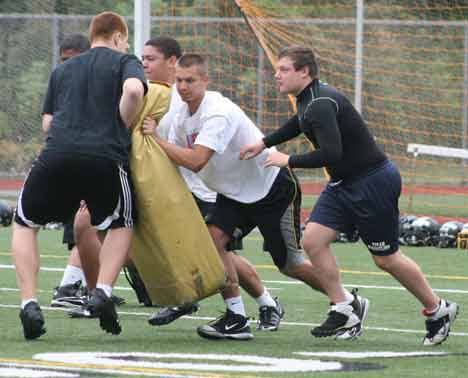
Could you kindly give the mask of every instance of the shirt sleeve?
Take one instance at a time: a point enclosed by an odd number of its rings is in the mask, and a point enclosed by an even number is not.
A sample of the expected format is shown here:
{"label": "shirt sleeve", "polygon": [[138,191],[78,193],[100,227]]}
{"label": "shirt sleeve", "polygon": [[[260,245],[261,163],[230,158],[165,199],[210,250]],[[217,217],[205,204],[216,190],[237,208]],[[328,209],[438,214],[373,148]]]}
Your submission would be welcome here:
{"label": "shirt sleeve", "polygon": [[263,138],[263,141],[266,147],[269,147],[277,145],[287,141],[299,135],[301,132],[299,125],[298,115],[295,115],[287,121],[284,125],[274,132]]}
{"label": "shirt sleeve", "polygon": [[304,154],[291,155],[289,159],[289,166],[292,168],[315,168],[331,166],[337,163],[342,158],[342,148],[341,135],[336,116],[336,107],[334,103],[326,99],[315,102],[304,115],[303,128],[305,134],[312,134],[315,138],[315,150]]}
{"label": "shirt sleeve", "polygon": [[122,75],[122,84],[126,80],[130,78],[135,78],[139,79],[142,83],[144,87],[144,94],[146,95],[148,88],[147,82],[142,64],[138,58],[134,55],[126,55],[123,60]]}
{"label": "shirt sleeve", "polygon": [[236,126],[228,121],[228,119],[222,116],[214,116],[202,121],[202,126],[195,140],[194,144],[202,145],[220,154],[222,154],[226,149],[237,130]]}
{"label": "shirt sleeve", "polygon": [[46,94],[44,101],[42,110],[42,114],[53,114],[55,109],[54,93],[55,93],[54,89],[55,77],[55,71],[53,71],[50,77]]}

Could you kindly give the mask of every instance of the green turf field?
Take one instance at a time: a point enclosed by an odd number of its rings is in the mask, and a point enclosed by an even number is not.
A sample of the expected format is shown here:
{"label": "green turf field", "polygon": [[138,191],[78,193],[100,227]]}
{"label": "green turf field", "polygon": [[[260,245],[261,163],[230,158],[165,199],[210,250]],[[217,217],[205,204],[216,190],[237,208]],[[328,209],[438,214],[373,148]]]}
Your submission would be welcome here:
{"label": "green turf field", "polygon": [[[250,341],[213,341],[202,339],[196,334],[195,327],[219,315],[225,309],[219,295],[204,301],[199,312],[190,317],[183,318],[168,326],[158,328],[148,325],[147,318],[154,309],[139,307],[123,276],[117,283],[116,294],[127,298],[127,303],[119,308],[123,332],[118,336],[107,335],[99,327],[96,320],[69,319],[64,312],[48,308],[53,287],[57,285],[62,275],[62,271],[42,270],[40,274],[40,290],[39,297],[46,319],[47,333],[38,340],[27,342],[23,339],[18,316],[19,299],[9,249],[11,228],[0,228],[0,333],[2,337],[0,352],[0,376],[17,377],[112,377],[130,375],[135,377],[298,377],[323,376],[327,378],[338,377],[464,377],[468,366],[468,318],[465,311],[468,306],[468,251],[427,248],[407,248],[406,253],[420,263],[434,288],[443,296],[460,303],[461,311],[449,339],[440,347],[428,348],[421,345],[424,329],[420,305],[392,279],[374,266],[362,244],[334,244],[336,253],[339,257],[344,283],[348,288],[358,287],[361,294],[369,298],[371,305],[364,333],[360,339],[352,341],[336,341],[332,339],[316,339],[310,335],[310,329],[323,320],[327,309],[327,300],[303,285],[286,278],[275,270],[268,255],[260,252],[261,240],[254,234],[246,240],[244,253],[256,266],[266,285],[274,296],[279,296],[286,310],[286,315],[278,332],[254,332],[255,338]],[[61,231],[43,231],[40,235],[41,259],[43,268],[64,268],[68,254],[61,244]],[[244,300],[254,325],[258,305],[244,294]],[[111,352],[119,354],[105,359],[96,357],[96,352]],[[324,368],[340,369],[329,372],[319,372]],[[412,355],[416,352],[437,354],[433,355]],[[390,353],[402,353],[390,359]]]}

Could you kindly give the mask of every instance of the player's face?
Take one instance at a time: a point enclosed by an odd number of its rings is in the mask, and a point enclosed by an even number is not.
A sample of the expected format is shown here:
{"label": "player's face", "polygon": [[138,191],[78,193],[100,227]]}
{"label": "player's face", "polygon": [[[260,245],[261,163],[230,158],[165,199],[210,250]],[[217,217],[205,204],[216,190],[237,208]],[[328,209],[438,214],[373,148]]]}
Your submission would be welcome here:
{"label": "player's face", "polygon": [[81,53],[77,50],[73,49],[65,49],[67,50],[62,50],[60,54],[60,63],[62,63],[71,58],[75,56],[80,54]]}
{"label": "player's face", "polygon": [[[304,87],[304,84],[308,77],[304,75],[304,70],[295,70],[293,62],[290,57],[283,57],[278,60],[276,66],[276,70],[275,77],[280,93],[284,93],[296,95],[300,93]],[[310,76],[309,79],[310,82]]]}
{"label": "player's face", "polygon": [[149,46],[145,45],[143,49],[142,61],[145,74],[147,79],[152,81],[167,82],[171,81],[170,76],[171,71],[173,72],[175,63],[175,59],[166,58],[163,53],[153,46]]}
{"label": "player's face", "polygon": [[208,76],[201,72],[201,68],[195,65],[187,68],[176,66],[176,71],[175,75],[176,79],[176,86],[179,93],[183,101],[189,104],[201,102],[204,96],[208,83]]}

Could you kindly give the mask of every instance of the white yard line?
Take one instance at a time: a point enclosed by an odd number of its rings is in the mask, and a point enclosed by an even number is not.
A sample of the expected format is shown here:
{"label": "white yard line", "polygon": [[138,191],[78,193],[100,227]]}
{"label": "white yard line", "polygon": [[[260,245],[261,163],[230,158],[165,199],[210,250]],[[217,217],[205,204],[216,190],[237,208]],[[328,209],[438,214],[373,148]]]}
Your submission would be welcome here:
{"label": "white yard line", "polygon": [[[424,334],[427,332],[424,330],[420,330],[399,328],[377,327],[370,327],[366,326],[365,329],[367,330],[388,332],[401,333],[407,333]],[[310,327],[314,327],[319,325],[318,323],[298,322],[292,322],[282,321],[281,324],[283,326],[293,326]],[[152,312],[117,311],[119,315],[134,316],[149,317]],[[215,319],[216,318],[211,317],[191,316],[183,316],[181,319],[208,321]],[[60,311],[64,312],[68,311],[68,309],[45,306],[41,306],[42,309],[46,311]],[[13,309],[18,310],[20,306],[16,305],[12,305],[0,304],[0,308],[9,309]],[[450,332],[450,336],[457,336],[468,337],[468,333],[462,332]],[[252,325],[256,323],[256,321],[251,321]],[[76,321],[75,319],[70,321]]]}
{"label": "white yard line", "polygon": [[[343,286],[350,288],[362,288],[366,289],[387,290],[396,290],[405,291],[406,289],[400,286],[390,286],[372,285],[350,284],[346,284]],[[268,284],[291,285],[305,285],[302,281],[284,280],[263,280],[264,283]],[[464,294],[468,294],[468,290],[452,289],[442,289],[434,288],[433,290],[437,292],[443,293]],[[41,267],[40,270],[45,271],[62,272],[65,270],[63,268],[59,268]],[[0,269],[15,269],[14,265],[10,265],[0,264]],[[114,289],[121,290],[133,290],[129,287],[118,287],[118,286]],[[276,288],[270,288],[273,290],[280,290],[282,289]],[[0,288],[0,291],[4,289]],[[120,274],[123,275],[123,273]]]}

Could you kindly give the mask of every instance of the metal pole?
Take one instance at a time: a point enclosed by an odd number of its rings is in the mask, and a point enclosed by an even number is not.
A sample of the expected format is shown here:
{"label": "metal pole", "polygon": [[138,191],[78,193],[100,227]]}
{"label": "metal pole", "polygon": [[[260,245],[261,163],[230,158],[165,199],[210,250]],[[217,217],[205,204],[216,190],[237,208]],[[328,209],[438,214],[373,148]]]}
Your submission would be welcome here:
{"label": "metal pole", "polygon": [[[462,128],[462,148],[467,150],[468,128],[468,24],[464,28],[464,90],[462,108],[463,119]],[[461,167],[461,173],[462,185],[466,185],[466,178],[465,180],[466,172],[466,160],[462,158]]]}
{"label": "metal pole", "polygon": [[261,128],[263,121],[263,110],[264,90],[263,73],[265,56],[262,47],[258,44],[258,52],[257,75],[257,112],[256,123],[259,128]]}
{"label": "metal pole", "polygon": [[52,20],[52,25],[51,29],[52,39],[52,68],[55,68],[58,63],[60,54],[59,51],[59,19],[57,14],[54,14]]}
{"label": "metal pole", "polygon": [[363,38],[364,16],[364,0],[356,0],[356,38],[355,42],[356,46],[355,67],[355,95],[354,104],[357,110],[360,112],[362,111],[362,82],[363,60]]}
{"label": "metal pole", "polygon": [[139,57],[141,57],[144,44],[150,37],[151,21],[151,11],[150,0],[134,0],[134,54]]}

